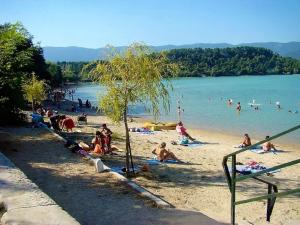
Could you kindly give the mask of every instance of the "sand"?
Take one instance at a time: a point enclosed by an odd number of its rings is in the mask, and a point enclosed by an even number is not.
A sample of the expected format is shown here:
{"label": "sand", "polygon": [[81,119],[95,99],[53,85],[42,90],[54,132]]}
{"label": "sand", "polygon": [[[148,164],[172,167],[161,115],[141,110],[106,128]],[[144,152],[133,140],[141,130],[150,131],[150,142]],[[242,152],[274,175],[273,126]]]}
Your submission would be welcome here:
{"label": "sand", "polygon": [[[108,217],[117,218],[124,214],[129,218],[144,214],[146,218],[150,218],[157,213],[154,208],[149,206],[150,202],[132,196],[136,195],[127,188],[118,184],[117,180],[107,174],[95,174],[93,167],[80,157],[62,149],[61,143],[48,133],[39,129],[24,128],[8,130],[14,137],[18,137],[18,143],[25,144],[7,147],[4,153],[10,158],[34,181],[47,193],[73,216],[83,224],[99,224],[93,221],[96,215],[108,214],[102,224],[109,224]],[[243,137],[239,137],[218,133],[200,130],[188,130],[191,135],[205,144],[197,148],[190,148],[178,145],[171,145],[170,141],[179,139],[176,131],[160,131],[150,135],[141,135],[134,132],[130,132],[131,138],[133,158],[136,165],[145,165],[145,160],[152,157],[151,151],[162,141],[167,142],[167,147],[180,159],[185,162],[181,164],[167,164],[150,166],[150,172],[140,173],[132,180],[179,209],[200,212],[218,221],[229,223],[230,219],[230,193],[227,185],[222,167],[222,160],[225,155],[238,149],[232,148],[240,143]],[[287,224],[291,221],[300,218],[300,194],[277,199],[271,219],[271,223],[265,222],[266,206],[266,201],[256,202],[237,206],[236,215],[238,224]],[[113,144],[124,149],[124,126],[111,123],[109,119],[90,112],[88,118],[88,125],[81,125],[76,127],[72,133],[62,135],[72,139],[89,143],[101,123],[106,123],[118,138],[113,140]],[[243,163],[253,160],[260,162],[269,167],[300,158],[299,146],[279,144],[278,149],[284,150],[276,155],[271,153],[260,155],[248,151],[237,156],[237,161]],[[300,184],[299,164],[282,170],[271,177],[277,184],[280,191],[299,188]],[[258,194],[266,194],[267,190],[265,185],[260,184],[253,180],[237,184],[237,200],[254,197]],[[117,152],[118,155],[102,157],[108,166],[121,166],[125,164],[124,152]],[[134,122],[129,122],[129,127],[142,127],[143,120],[134,118]],[[99,211],[95,212],[94,208],[101,198],[105,200]],[[116,204],[121,209],[115,216]],[[87,212],[82,209],[89,208],[88,217],[84,216]],[[34,147],[45,150],[43,154]],[[71,115],[75,119],[76,112]],[[77,197],[73,200],[74,193]],[[136,212],[139,207],[140,213]],[[46,178],[51,175],[51,179]]]}

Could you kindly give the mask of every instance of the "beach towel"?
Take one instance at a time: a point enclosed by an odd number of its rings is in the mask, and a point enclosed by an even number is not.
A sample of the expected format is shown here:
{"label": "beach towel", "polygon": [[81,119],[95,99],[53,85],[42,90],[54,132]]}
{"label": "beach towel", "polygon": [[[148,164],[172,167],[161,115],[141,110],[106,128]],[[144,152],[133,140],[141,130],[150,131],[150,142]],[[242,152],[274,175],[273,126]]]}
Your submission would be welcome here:
{"label": "beach towel", "polygon": [[[251,161],[245,165],[236,165],[236,170],[240,173],[244,175],[250,174],[262,171],[268,168],[263,165],[263,164],[258,163],[254,161]],[[279,170],[274,170],[267,173],[275,173],[281,171]]]}
{"label": "beach towel", "polygon": [[176,160],[170,159],[169,159],[162,162],[155,158],[151,159],[147,159],[146,162],[147,164],[152,165],[157,165],[165,163],[173,164],[182,163]]}
{"label": "beach towel", "polygon": [[274,150],[273,149],[269,151],[265,151],[261,148],[255,148],[253,149],[248,149],[252,152],[258,154],[263,154],[272,152],[274,154],[278,154],[276,153],[280,151]]}
{"label": "beach towel", "polygon": [[202,146],[203,144],[199,141],[192,141],[194,142],[189,142],[186,144],[181,144],[179,145],[187,147],[192,148],[197,148]]}
{"label": "beach towel", "polygon": [[136,134],[145,135],[152,135],[155,133],[147,128],[129,128],[129,131],[134,132],[138,133]]}

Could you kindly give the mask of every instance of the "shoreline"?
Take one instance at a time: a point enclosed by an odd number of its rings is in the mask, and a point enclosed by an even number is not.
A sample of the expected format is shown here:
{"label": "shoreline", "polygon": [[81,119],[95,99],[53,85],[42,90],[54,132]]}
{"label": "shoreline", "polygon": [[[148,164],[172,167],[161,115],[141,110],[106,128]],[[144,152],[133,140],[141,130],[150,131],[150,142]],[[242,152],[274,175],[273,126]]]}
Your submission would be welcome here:
{"label": "shoreline", "polygon": [[[197,135],[201,137],[202,135],[207,136],[223,136],[231,139],[232,138],[238,141],[237,142],[236,146],[237,145],[241,143],[243,139],[243,133],[238,134],[235,132],[222,131],[222,128],[213,128],[209,129],[205,128],[206,129],[192,127],[192,128],[185,126],[188,130],[189,133]],[[283,140],[280,138],[276,139],[275,139],[271,142],[274,142],[276,147],[276,145],[281,147],[295,148],[300,149],[300,143],[290,143],[291,140]],[[138,127],[142,127],[144,123],[148,122],[152,122],[154,121],[149,118],[151,116],[141,116],[133,114],[129,114],[127,118],[132,118],[138,123]],[[97,112],[97,108],[93,107],[88,109],[84,107],[82,108],[84,113],[91,113],[91,115],[95,116],[99,116],[104,117],[106,121],[110,121],[110,119],[106,116],[101,113]],[[78,107],[78,103],[77,101],[73,101],[69,99],[64,99],[67,103],[67,107],[69,107],[73,104],[77,105]],[[252,142],[252,144],[254,144],[258,142],[264,140],[262,139],[254,138],[253,139],[251,134],[249,134]],[[63,113],[74,116],[73,114],[77,115],[81,113],[82,112],[71,112],[64,110],[63,109]],[[175,124],[175,121],[161,121],[165,123],[168,122],[174,122]],[[300,130],[295,131],[291,133],[300,132]],[[279,132],[283,132],[285,130],[283,130]],[[121,125],[123,124],[121,120]],[[130,122],[127,124],[130,125]]]}

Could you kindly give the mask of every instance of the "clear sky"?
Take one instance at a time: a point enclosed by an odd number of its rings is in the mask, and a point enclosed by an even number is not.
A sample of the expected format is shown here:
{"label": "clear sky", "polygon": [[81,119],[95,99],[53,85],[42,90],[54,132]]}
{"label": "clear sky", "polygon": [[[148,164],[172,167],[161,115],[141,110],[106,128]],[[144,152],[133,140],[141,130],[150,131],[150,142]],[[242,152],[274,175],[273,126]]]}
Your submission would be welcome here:
{"label": "clear sky", "polygon": [[96,48],[111,44],[115,46],[127,45],[135,41],[142,41],[150,45],[206,43],[216,43],[223,42],[235,44],[249,42],[265,42],[274,41],[279,42],[300,41],[300,0],[0,0],[0,23],[20,21],[34,37],[35,42],[40,41],[42,46],[76,46]]}

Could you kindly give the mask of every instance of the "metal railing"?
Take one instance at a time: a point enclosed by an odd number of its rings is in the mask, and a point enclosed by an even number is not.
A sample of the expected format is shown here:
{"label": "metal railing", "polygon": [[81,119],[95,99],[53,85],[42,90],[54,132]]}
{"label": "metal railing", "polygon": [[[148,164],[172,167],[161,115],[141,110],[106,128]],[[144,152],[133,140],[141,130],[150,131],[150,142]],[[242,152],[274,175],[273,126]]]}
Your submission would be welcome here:
{"label": "metal railing", "polygon": [[[282,136],[292,132],[300,128],[300,125],[299,125],[292,128],[271,137],[262,141],[256,143],[250,146],[246,147],[234,152],[224,156],[222,164],[229,188],[231,195],[231,224],[234,225],[235,223],[235,209],[236,205],[238,205],[260,200],[267,199],[267,221],[270,221],[271,214],[277,197],[282,197],[287,195],[294,194],[300,192],[300,188],[283,192],[278,193],[278,189],[276,185],[272,183],[258,177],[264,174],[283,168],[294,165],[300,163],[300,159],[295,160],[263,170],[258,172],[245,175],[237,175],[236,164],[236,156],[241,153],[254,148],[264,143]],[[250,178],[252,178],[257,180],[268,185],[268,194],[240,201],[236,201],[236,183]],[[231,175],[227,163],[230,156],[231,158]]]}

